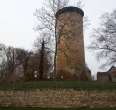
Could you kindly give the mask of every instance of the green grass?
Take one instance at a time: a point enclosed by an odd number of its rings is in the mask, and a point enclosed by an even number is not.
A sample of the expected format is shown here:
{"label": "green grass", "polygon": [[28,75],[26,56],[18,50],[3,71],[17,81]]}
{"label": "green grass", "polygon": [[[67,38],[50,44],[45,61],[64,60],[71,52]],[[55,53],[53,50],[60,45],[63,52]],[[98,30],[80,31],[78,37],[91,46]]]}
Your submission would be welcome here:
{"label": "green grass", "polygon": [[92,81],[88,82],[80,81],[64,81],[60,80],[62,81],[44,81],[28,82],[23,82],[7,83],[0,83],[0,90],[27,90],[42,89],[69,89],[84,90],[116,90],[116,83],[106,82],[107,83]]}
{"label": "green grass", "polygon": [[116,110],[116,108],[28,108],[30,107],[26,108],[16,107],[18,108],[14,107],[0,107],[0,110]]}

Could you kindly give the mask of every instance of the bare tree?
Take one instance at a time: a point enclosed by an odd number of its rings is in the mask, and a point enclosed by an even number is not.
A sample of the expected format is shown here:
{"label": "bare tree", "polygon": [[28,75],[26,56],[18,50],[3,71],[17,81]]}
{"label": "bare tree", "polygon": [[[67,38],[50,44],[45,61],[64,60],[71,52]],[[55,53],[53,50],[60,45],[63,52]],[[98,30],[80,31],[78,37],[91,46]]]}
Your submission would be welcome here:
{"label": "bare tree", "polygon": [[[48,55],[47,53],[46,55],[46,51],[45,49],[46,41],[45,43],[44,38],[41,43],[40,56],[40,61],[39,68],[40,72],[39,70],[40,79],[43,79],[44,71],[45,71],[45,67],[46,65],[49,69]],[[47,62],[47,66],[46,64]],[[47,72],[47,71],[46,70],[46,72]]]}
{"label": "bare tree", "polygon": [[7,65],[6,66],[6,61],[3,59],[0,65],[0,79],[4,79],[6,77],[7,73],[6,67]]}
{"label": "bare tree", "polygon": [[6,76],[6,54],[5,56],[6,46],[4,44],[0,44],[0,77],[1,79]]}
{"label": "bare tree", "polygon": [[14,69],[14,52],[13,48],[10,47],[6,48],[5,45],[3,49],[2,47],[2,51],[4,51],[4,56],[6,56],[6,61],[4,60],[2,61],[1,66],[1,73],[2,73],[4,78],[8,77],[9,73],[11,73]]}
{"label": "bare tree", "polygon": [[92,43],[90,44],[89,48],[95,50],[96,50],[97,54],[97,58],[100,59],[105,58],[106,60],[104,61],[106,61],[102,66],[102,67],[115,65],[116,63],[116,10],[115,10],[111,13],[106,13],[102,15],[102,19],[100,27],[96,29],[94,29],[93,34],[94,35],[92,35],[94,39]]}
{"label": "bare tree", "polygon": [[10,47],[5,47],[7,48],[3,48],[2,51],[4,51],[4,56],[6,56],[6,61],[4,58],[0,66],[0,72],[2,76],[1,75],[2,79],[10,79],[11,76],[15,74],[15,70],[19,65],[23,65],[27,56],[28,51],[27,53],[27,51],[23,49]]}
{"label": "bare tree", "polygon": [[7,68],[8,74],[10,73],[14,73],[13,72],[15,68],[15,52],[13,47],[9,47],[6,49],[7,63]]}
{"label": "bare tree", "polygon": [[[56,50],[57,46],[58,40],[56,33],[56,31],[57,21],[55,16],[57,11],[60,9],[69,5],[70,0],[48,0],[41,9],[36,9],[35,13],[34,14],[35,18],[36,17],[38,21],[37,27],[36,25],[35,30],[39,32],[40,34],[42,33],[47,34],[43,37],[49,37],[49,35],[53,45],[55,45],[55,47],[53,46],[51,46],[53,51],[52,52],[54,51],[54,73],[56,73],[56,69],[55,71],[56,65],[56,58],[57,48]],[[80,0],[77,0],[76,3],[77,6],[79,7],[81,4]]]}
{"label": "bare tree", "polygon": [[[45,40],[45,37],[41,37],[43,38],[37,38],[37,40],[36,40],[34,45],[36,49],[36,52],[39,56],[39,78],[42,79],[45,77],[43,76],[48,76],[48,73],[50,73],[53,67],[52,60],[51,62],[52,58],[52,55],[50,55],[54,52],[53,51],[50,47],[49,44],[49,40],[51,39],[47,38]],[[41,35],[43,36],[47,34],[45,34],[45,33]],[[51,78],[51,75],[50,76]]]}

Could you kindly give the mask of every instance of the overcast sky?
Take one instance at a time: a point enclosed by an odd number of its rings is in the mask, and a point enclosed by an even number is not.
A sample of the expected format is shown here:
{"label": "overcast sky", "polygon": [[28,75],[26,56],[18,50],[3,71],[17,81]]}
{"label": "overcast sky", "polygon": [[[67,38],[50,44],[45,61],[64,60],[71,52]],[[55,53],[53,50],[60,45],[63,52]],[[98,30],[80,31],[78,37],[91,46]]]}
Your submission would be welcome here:
{"label": "overcast sky", "polygon": [[[33,47],[33,43],[37,36],[36,35],[33,29],[34,25],[34,21],[35,19],[33,15],[34,12],[36,8],[40,8],[42,6],[42,2],[45,0],[0,0],[0,43],[3,43],[8,46],[9,45],[16,47],[27,48],[25,49],[30,49]],[[86,41],[86,45],[89,41],[88,38],[90,34],[90,30],[98,25],[100,20],[99,17],[105,12],[110,12],[114,9],[116,8],[116,0],[83,0],[84,7],[83,8],[84,11],[91,23],[91,27],[90,25],[89,30],[85,33],[84,33]],[[90,56],[92,55],[87,53],[86,60],[92,70],[96,71],[98,66],[94,59],[95,58]],[[76,0],[71,0],[74,1]]]}

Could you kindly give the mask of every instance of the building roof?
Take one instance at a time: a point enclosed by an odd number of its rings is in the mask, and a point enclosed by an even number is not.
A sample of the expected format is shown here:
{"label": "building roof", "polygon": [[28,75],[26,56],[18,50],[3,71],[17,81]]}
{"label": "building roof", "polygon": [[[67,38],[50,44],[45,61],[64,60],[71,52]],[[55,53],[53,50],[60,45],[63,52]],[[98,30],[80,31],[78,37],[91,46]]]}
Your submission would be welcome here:
{"label": "building roof", "polygon": [[61,14],[67,12],[75,12],[79,13],[83,18],[84,14],[83,10],[77,7],[73,7],[71,6],[69,7],[65,7],[59,10],[56,14],[56,18]]}
{"label": "building roof", "polygon": [[108,71],[108,72],[113,71],[115,70],[116,72],[116,67],[114,66],[112,66]]}

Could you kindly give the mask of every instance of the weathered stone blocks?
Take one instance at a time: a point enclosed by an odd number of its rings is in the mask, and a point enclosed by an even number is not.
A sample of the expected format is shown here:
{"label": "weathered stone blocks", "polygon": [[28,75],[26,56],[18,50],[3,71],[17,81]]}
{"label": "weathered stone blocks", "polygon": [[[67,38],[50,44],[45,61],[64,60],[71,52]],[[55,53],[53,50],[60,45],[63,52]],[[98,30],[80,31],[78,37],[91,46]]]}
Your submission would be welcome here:
{"label": "weathered stone blocks", "polygon": [[81,91],[70,89],[61,89],[53,90],[49,89],[47,90],[41,90],[23,91],[0,91],[0,106],[9,106],[26,107],[53,107],[57,108],[68,107],[89,107],[93,108],[100,107],[116,107],[116,93],[115,89],[114,91]]}
{"label": "weathered stone blocks", "polygon": [[58,78],[67,79],[81,79],[80,75],[85,74],[85,64],[84,47],[83,30],[83,18],[84,14],[82,10],[76,7],[66,7],[60,10],[56,13],[56,20],[57,18],[56,24],[57,42],[57,49],[56,64],[56,68],[57,76]]}

